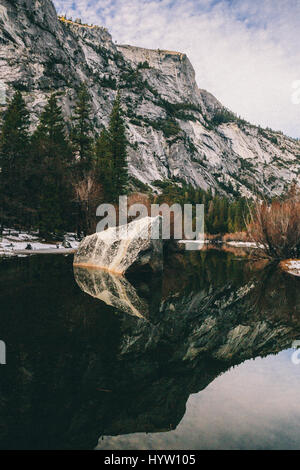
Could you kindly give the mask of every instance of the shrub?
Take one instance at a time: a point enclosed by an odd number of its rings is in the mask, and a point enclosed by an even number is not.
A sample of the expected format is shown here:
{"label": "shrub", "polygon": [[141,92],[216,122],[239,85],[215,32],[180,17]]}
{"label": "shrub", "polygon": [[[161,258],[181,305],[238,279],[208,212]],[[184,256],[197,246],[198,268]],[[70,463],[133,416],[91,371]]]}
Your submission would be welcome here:
{"label": "shrub", "polygon": [[133,188],[134,188],[140,192],[145,193],[149,193],[151,190],[149,186],[138,179],[132,176],[130,176],[129,179],[129,181]]}
{"label": "shrub", "polygon": [[115,90],[117,89],[116,79],[115,79],[110,76],[106,77],[104,77],[101,79],[101,83],[102,87],[107,88],[109,88]]}
{"label": "shrub", "polygon": [[261,245],[264,252],[267,257],[275,259],[283,259],[300,257],[300,193],[293,187],[284,200],[277,200],[268,205],[267,203],[257,203],[251,213],[251,218],[248,227],[248,231],[252,239],[257,243]]}
{"label": "shrub", "polygon": [[159,119],[155,121],[149,121],[149,123],[153,128],[157,130],[161,130],[166,138],[177,135],[181,130],[181,129],[175,119],[169,118],[165,118],[167,119]]}
{"label": "shrub", "polygon": [[150,66],[148,62],[149,61],[145,61],[143,62],[139,62],[137,68],[140,69],[149,69],[150,67]]}
{"label": "shrub", "polygon": [[212,118],[210,122],[212,126],[219,126],[219,125],[224,123],[235,122],[237,121],[237,117],[235,114],[228,110],[224,108],[216,111]]}
{"label": "shrub", "polygon": [[223,234],[222,240],[225,242],[229,242],[233,241],[238,242],[248,242],[249,240],[249,235],[246,233],[248,232],[235,232],[231,233],[228,233],[224,235]]}

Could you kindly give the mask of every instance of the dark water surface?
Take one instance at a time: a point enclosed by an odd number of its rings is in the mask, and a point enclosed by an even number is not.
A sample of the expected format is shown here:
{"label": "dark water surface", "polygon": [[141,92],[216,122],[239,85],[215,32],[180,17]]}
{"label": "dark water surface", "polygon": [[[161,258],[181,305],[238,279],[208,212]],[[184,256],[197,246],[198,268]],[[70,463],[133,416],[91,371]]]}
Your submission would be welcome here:
{"label": "dark water surface", "polygon": [[73,273],[72,256],[40,256],[0,261],[0,338],[7,344],[7,365],[0,365],[0,449],[281,449],[300,448],[300,366],[292,363],[293,341],[300,338],[300,279],[283,273],[275,267],[241,258],[233,253],[212,250],[175,255],[168,261],[163,277],[122,279],[95,270],[89,271],[78,268]]}

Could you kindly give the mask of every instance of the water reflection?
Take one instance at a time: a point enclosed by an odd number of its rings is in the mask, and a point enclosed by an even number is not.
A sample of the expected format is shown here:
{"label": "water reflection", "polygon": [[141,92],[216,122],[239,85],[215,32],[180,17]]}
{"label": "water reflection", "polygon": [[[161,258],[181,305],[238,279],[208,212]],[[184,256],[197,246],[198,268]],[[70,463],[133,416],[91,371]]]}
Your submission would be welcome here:
{"label": "water reflection", "polygon": [[148,312],[148,308],[147,303],[141,300],[132,284],[124,277],[109,272],[101,269],[94,269],[74,266],[74,277],[79,287],[86,293],[104,302],[108,305],[116,308],[127,313],[144,319]]}
{"label": "water reflection", "polygon": [[[221,373],[248,359],[276,353],[290,347],[293,340],[300,337],[300,280],[283,273],[272,266],[266,266],[238,258],[232,253],[204,251],[173,255],[167,265],[162,278],[122,280],[121,288],[116,279],[85,271],[76,272],[77,286],[73,276],[71,258],[54,259],[50,257],[13,260],[0,264],[0,280],[4,289],[0,296],[1,307],[0,324],[1,338],[7,342],[8,366],[1,370],[0,401],[0,448],[95,448],[100,436],[117,436],[138,433],[160,432],[161,446],[171,430],[176,428],[184,416],[189,396],[207,388]],[[137,311],[148,319],[132,314],[128,299]],[[178,448],[190,437],[181,434]],[[242,383],[246,391],[248,383]]]}
{"label": "water reflection", "polygon": [[300,419],[300,406],[298,397],[300,382],[300,369],[291,363],[291,351],[285,351],[278,354],[246,361],[220,375],[203,390],[199,393],[191,394],[187,402],[185,415],[176,429],[165,433],[136,433],[112,436],[105,436],[99,440],[97,449],[179,449],[246,449],[299,449],[300,443],[299,423]]}

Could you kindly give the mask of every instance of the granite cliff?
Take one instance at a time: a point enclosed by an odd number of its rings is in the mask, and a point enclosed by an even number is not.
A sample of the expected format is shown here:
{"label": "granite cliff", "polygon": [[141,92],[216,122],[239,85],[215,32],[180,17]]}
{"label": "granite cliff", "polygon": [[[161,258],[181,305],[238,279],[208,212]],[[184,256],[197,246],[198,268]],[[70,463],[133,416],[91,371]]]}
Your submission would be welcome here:
{"label": "granite cliff", "polygon": [[96,129],[107,124],[117,88],[120,89],[126,120],[129,144],[128,153],[130,175],[137,180],[151,186],[154,181],[170,179],[177,181],[183,180],[203,189],[216,188],[226,193],[250,195],[256,192],[266,195],[280,194],[292,181],[297,179],[300,171],[300,145],[298,141],[268,129],[262,129],[250,124],[224,109],[220,102],[208,92],[198,87],[193,67],[185,54],[166,50],[151,50],[125,45],[116,45],[105,28],[70,22],[58,17],[51,0],[0,0],[0,81],[9,100],[16,88],[22,90],[27,103],[33,114],[33,128],[50,93],[54,90],[61,91],[64,111],[67,119],[70,115],[70,108],[74,99],[74,87],[83,81],[87,82],[93,101],[93,117]]}

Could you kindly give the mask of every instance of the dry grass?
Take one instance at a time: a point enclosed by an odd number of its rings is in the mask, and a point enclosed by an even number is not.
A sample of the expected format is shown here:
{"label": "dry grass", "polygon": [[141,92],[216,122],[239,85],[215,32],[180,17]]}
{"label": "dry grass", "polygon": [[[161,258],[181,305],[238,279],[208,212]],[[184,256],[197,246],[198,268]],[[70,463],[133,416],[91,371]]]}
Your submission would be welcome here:
{"label": "dry grass", "polygon": [[223,236],[222,238],[224,242],[236,241],[237,242],[247,242],[251,241],[251,240],[248,233],[246,231],[244,232],[240,232],[228,233],[224,235]]}
{"label": "dry grass", "polygon": [[151,214],[151,201],[148,195],[139,192],[135,192],[131,194],[129,194],[127,199],[128,209],[135,204],[140,204],[144,205],[147,209],[148,216],[152,215]]}
{"label": "dry grass", "polygon": [[205,239],[208,240],[213,243],[214,242],[220,242],[224,239],[223,238],[221,234],[211,234],[205,233]]}
{"label": "dry grass", "polygon": [[244,232],[238,232],[222,234],[210,234],[206,233],[205,235],[205,239],[210,241],[211,242],[232,242],[230,241],[239,242],[249,242],[253,240],[249,237],[249,235],[246,231]]}

